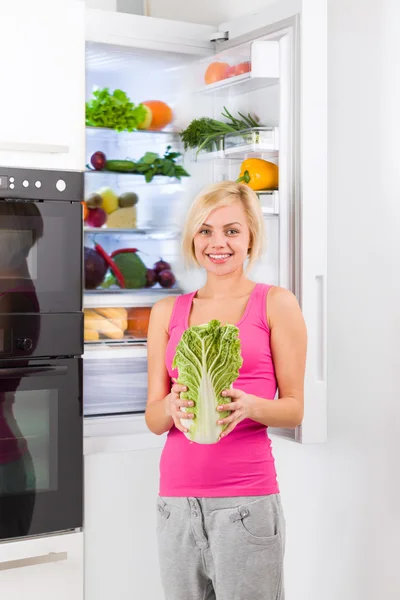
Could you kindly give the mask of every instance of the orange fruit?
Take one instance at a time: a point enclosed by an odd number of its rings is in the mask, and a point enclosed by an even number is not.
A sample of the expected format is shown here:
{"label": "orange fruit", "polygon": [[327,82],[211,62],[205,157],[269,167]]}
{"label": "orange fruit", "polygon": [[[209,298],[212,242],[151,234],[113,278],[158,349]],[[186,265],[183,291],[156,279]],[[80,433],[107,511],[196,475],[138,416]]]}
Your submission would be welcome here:
{"label": "orange fruit", "polygon": [[152,116],[151,124],[147,129],[156,131],[161,130],[169,124],[170,124],[173,118],[173,113],[171,108],[164,102],[156,100],[151,101],[146,101],[141,103],[149,109],[151,110]]}
{"label": "orange fruit", "polygon": [[81,203],[83,208],[83,221],[86,221],[86,219],[88,215],[89,210],[87,205],[86,202],[82,201]]}
{"label": "orange fruit", "polygon": [[209,64],[205,73],[204,78],[206,84],[208,85],[216,82],[226,78],[228,71],[230,67],[228,63],[222,62],[214,62]]}

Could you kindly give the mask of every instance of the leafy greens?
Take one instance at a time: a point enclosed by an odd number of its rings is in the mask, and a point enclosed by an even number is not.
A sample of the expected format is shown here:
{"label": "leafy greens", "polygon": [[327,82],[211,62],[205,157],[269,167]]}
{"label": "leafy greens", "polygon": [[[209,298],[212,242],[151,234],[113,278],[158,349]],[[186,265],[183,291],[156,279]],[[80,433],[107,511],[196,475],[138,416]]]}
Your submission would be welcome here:
{"label": "leafy greens", "polygon": [[217,425],[217,421],[229,415],[228,411],[217,413],[217,405],[229,403],[230,399],[221,396],[222,391],[232,386],[233,382],[238,378],[239,370],[242,365],[241,346],[238,335],[239,331],[237,327],[229,324],[223,325],[217,320],[212,320],[207,324],[188,328],[183,334],[177,347],[172,366],[178,369],[180,384],[187,386],[188,391],[181,393],[181,398],[194,401],[194,407],[189,409],[182,409],[194,413],[194,419],[183,419],[182,423],[189,431],[186,435],[191,441],[203,444],[209,444],[216,443],[225,426]]}
{"label": "leafy greens", "polygon": [[109,87],[93,91],[93,98],[86,103],[86,126],[109,128],[119,131],[134,131],[145,120],[146,114],[146,109],[142,104],[136,105],[132,102],[124,91],[117,89],[110,95]]}

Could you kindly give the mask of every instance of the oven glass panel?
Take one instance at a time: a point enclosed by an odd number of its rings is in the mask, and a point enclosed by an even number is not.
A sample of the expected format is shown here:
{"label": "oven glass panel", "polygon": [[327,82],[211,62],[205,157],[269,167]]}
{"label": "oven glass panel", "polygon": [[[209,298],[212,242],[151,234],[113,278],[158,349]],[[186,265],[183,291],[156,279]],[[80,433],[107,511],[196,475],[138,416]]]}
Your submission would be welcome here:
{"label": "oven glass panel", "polygon": [[58,416],[58,389],[19,392],[12,392],[0,393],[0,496],[11,494],[23,494],[31,492],[54,491],[58,488],[57,459]]}
{"label": "oven glass panel", "polygon": [[[80,203],[34,202],[8,202],[0,200],[0,312],[75,312],[81,310],[82,274],[81,248],[82,244],[82,211]],[[8,309],[2,309],[1,303],[8,303]],[[14,299],[10,307],[10,296]]]}

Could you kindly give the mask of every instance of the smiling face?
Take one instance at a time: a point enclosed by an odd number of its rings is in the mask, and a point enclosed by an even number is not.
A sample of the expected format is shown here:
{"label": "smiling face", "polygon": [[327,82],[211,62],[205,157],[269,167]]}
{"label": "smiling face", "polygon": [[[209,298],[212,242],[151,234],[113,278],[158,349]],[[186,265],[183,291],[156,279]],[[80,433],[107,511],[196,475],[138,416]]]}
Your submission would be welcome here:
{"label": "smiling face", "polygon": [[195,235],[193,240],[195,255],[199,265],[203,267],[209,272],[219,275],[226,275],[243,268],[250,244],[250,232],[242,202],[237,201],[232,204],[220,207],[210,212]]}

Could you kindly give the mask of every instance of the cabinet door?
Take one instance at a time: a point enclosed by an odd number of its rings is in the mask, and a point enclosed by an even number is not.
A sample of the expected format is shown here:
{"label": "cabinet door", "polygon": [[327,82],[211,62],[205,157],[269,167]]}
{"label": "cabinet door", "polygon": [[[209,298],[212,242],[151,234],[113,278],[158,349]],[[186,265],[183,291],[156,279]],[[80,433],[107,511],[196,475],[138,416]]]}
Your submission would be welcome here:
{"label": "cabinet door", "polygon": [[0,3],[0,17],[2,28],[0,39],[0,60],[3,87],[0,99],[0,164],[4,166],[51,168],[70,170],[84,170],[84,125],[85,97],[84,93],[85,73],[84,0],[15,0]]}
{"label": "cabinet door", "polygon": [[78,533],[67,534],[0,544],[0,585],[1,595],[8,600],[78,600],[83,600],[83,533]]}
{"label": "cabinet door", "polygon": [[85,600],[101,600],[137,598],[161,600],[163,596],[159,575],[156,533],[156,500],[158,488],[158,480],[160,448],[132,450],[85,455]]}

